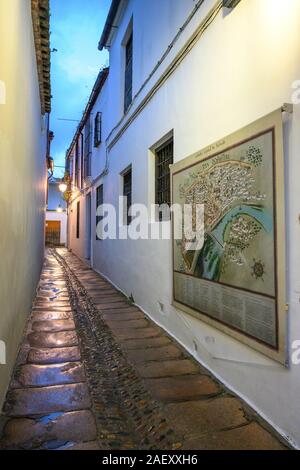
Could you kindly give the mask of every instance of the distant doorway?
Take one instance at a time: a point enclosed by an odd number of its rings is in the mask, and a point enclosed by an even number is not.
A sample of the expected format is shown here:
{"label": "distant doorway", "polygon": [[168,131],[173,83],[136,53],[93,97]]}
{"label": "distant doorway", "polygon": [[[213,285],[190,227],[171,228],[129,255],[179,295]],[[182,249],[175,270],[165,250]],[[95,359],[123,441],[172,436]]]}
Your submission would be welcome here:
{"label": "distant doorway", "polygon": [[46,245],[49,246],[58,246],[60,245],[61,233],[61,222],[59,221],[46,221],[46,237],[45,235],[46,241]]}

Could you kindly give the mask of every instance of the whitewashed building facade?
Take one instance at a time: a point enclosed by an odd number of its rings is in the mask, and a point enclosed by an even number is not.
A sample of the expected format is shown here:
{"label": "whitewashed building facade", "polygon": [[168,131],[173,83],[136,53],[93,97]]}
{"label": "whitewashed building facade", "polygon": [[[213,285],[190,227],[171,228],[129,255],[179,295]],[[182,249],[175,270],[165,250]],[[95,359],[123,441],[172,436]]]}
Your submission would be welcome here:
{"label": "whitewashed building facade", "polygon": [[[114,0],[99,46],[110,50],[110,67],[100,73],[81,124],[68,153],[68,163],[72,180],[72,195],[69,206],[68,247],[129,296],[157,323],[164,328],[232,390],[242,397],[283,435],[300,447],[300,367],[294,359],[285,367],[215,328],[173,306],[172,240],[98,240],[96,236],[96,207],[103,202],[118,207],[119,196],[128,195],[133,203],[141,203],[149,207],[154,202],[169,202],[168,187],[160,190],[156,168],[161,158],[171,164],[181,160],[281,107],[285,103],[294,103],[293,114],[284,114],[285,193],[286,197],[286,273],[288,314],[288,354],[291,358],[300,335],[299,297],[300,293],[299,192],[300,107],[297,93],[300,77],[300,4],[298,0],[243,0],[236,2],[181,0]],[[170,219],[154,223],[170,230]],[[236,6],[228,9],[223,3]]]}

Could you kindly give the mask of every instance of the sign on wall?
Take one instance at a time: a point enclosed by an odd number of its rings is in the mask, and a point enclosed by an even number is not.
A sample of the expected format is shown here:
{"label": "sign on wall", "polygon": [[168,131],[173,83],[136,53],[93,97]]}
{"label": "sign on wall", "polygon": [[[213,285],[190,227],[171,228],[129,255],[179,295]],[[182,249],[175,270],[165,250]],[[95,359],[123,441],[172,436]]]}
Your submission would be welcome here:
{"label": "sign on wall", "polygon": [[[171,167],[173,204],[204,204],[204,244],[200,249],[190,250],[184,240],[173,240],[173,302],[176,307],[195,316],[264,354],[282,363],[286,361],[285,345],[286,329],[284,220],[284,168],[283,157],[282,112],[278,110]],[[177,230],[182,221],[174,212],[172,229]]]}

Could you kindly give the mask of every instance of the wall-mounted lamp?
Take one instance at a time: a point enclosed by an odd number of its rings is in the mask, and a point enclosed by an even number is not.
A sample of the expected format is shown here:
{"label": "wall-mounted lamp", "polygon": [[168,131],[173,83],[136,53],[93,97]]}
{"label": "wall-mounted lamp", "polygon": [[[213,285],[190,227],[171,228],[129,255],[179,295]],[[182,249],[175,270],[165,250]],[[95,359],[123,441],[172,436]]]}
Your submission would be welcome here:
{"label": "wall-mounted lamp", "polygon": [[59,205],[56,211],[58,212],[56,213],[62,213],[63,211],[62,207],[60,206],[62,205]]}
{"label": "wall-mounted lamp", "polygon": [[60,192],[65,193],[68,187],[66,183],[63,182],[59,184],[59,188]]}

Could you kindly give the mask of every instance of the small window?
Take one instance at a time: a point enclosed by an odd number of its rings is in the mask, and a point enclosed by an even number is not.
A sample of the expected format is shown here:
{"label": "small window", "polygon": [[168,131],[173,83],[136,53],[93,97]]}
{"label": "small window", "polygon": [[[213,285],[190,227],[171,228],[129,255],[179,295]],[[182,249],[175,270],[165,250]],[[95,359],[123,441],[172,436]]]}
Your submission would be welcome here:
{"label": "small window", "polygon": [[[173,163],[173,155],[174,149],[173,138],[156,150],[156,190],[156,199],[155,203],[160,206],[162,205],[166,205],[170,206],[171,201],[170,182],[170,170],[169,166]],[[159,220],[165,220],[166,216],[163,211],[159,211]]]}
{"label": "small window", "polygon": [[97,112],[95,119],[94,126],[94,147],[98,147],[101,144],[102,140],[102,114],[101,112]]}
{"label": "small window", "polygon": [[126,113],[132,101],[132,87],[133,65],[133,35],[132,32],[129,38],[125,47],[125,89],[124,108],[124,112]]}
{"label": "small window", "polygon": [[83,138],[83,134],[81,132],[80,137],[80,172],[81,174],[80,183],[82,189],[84,186],[84,147],[83,142],[84,142]]}
{"label": "small window", "polygon": [[[104,201],[103,190],[103,185],[100,185],[96,190],[96,209],[97,211],[98,207],[102,206]],[[103,216],[100,216],[96,215],[96,229],[100,221],[103,220]],[[101,238],[98,238],[97,231],[97,229],[96,232],[96,240],[101,240]]]}
{"label": "small window", "polygon": [[88,117],[85,127],[85,131],[84,132],[85,136],[84,147],[84,178],[91,176],[91,155],[92,151],[91,146],[91,139],[92,127],[90,117]]}
{"label": "small window", "polygon": [[132,219],[129,215],[129,211],[131,207],[132,203],[132,171],[130,168],[123,176],[123,196],[127,198],[125,210],[126,210],[125,220],[125,224],[128,225],[130,224]]}
{"label": "small window", "polygon": [[76,238],[79,239],[80,237],[80,202],[77,202],[77,206],[76,219]]}
{"label": "small window", "polygon": [[77,187],[78,189],[80,186],[80,180],[79,175],[80,177],[79,170],[79,156],[80,158],[79,151],[79,141],[76,142],[75,153],[75,184]]}

